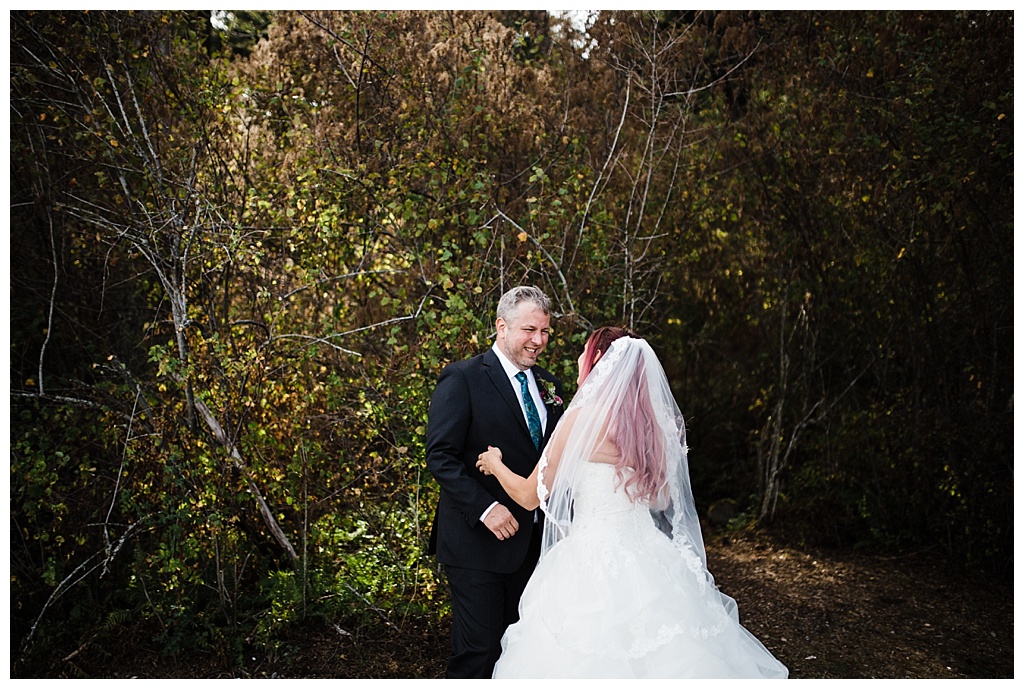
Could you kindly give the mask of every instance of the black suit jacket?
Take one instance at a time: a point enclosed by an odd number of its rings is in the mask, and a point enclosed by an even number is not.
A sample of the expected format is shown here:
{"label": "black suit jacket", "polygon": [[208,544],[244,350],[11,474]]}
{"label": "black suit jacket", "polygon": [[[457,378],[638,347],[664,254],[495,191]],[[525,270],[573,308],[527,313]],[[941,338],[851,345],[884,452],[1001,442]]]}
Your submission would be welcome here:
{"label": "black suit jacket", "polygon": [[[440,495],[428,552],[435,553],[439,563],[506,574],[516,571],[525,559],[531,536],[534,514],[518,505],[508,496],[494,477],[483,475],[475,466],[478,456],[491,445],[501,448],[505,465],[524,477],[531,474],[542,453],[534,447],[517,395],[496,354],[490,349],[478,356],[447,365],[440,375],[429,407],[426,446],[426,465],[440,485]],[[479,519],[495,499],[509,509],[521,526],[512,538],[500,541]],[[563,406],[548,405],[545,444],[562,414]],[[544,380],[554,383],[559,397],[563,395],[560,381],[541,367],[535,365],[532,370],[540,385]]]}

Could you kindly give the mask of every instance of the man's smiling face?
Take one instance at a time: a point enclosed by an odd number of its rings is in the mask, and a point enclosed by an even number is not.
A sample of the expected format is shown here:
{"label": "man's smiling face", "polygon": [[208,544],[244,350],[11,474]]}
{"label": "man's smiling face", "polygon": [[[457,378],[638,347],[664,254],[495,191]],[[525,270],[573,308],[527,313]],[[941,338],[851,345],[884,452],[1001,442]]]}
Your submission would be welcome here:
{"label": "man's smiling face", "polygon": [[526,370],[535,364],[539,355],[546,348],[550,334],[550,316],[531,302],[522,302],[517,306],[514,317],[509,320],[498,318],[496,324],[498,345],[509,360],[521,370]]}

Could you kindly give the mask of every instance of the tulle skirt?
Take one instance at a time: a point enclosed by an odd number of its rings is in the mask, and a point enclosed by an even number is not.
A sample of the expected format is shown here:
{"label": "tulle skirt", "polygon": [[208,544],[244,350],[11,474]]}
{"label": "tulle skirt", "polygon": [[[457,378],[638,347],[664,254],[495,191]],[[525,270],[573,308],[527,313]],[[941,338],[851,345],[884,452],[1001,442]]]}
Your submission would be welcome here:
{"label": "tulle skirt", "polygon": [[739,624],[735,601],[717,590],[699,559],[683,557],[649,519],[621,519],[614,523],[592,522],[556,545],[539,563],[520,601],[520,621],[508,628],[502,640],[502,654],[493,671],[496,678],[786,678],[789,672],[751,633]]}

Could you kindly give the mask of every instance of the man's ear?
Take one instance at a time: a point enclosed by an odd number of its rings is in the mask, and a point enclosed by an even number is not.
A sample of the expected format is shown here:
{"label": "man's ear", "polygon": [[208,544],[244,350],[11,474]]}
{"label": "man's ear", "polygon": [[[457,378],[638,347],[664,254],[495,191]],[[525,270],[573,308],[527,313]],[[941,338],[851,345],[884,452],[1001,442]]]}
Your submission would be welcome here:
{"label": "man's ear", "polygon": [[506,321],[502,318],[498,317],[495,322],[496,334],[503,335],[507,327]]}

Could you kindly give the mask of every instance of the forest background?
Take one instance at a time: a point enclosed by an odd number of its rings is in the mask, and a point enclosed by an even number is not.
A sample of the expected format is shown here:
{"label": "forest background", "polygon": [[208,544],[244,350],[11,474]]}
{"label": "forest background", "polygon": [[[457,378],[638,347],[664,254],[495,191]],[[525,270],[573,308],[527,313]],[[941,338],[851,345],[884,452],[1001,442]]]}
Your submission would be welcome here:
{"label": "forest background", "polygon": [[600,11],[580,25],[544,11],[230,12],[152,11],[16,11],[10,15],[10,576],[12,677],[68,673],[78,652],[117,654],[112,638],[146,637],[170,654],[215,653],[241,666],[253,649],[287,659],[297,631],[317,624],[349,634],[373,624],[399,629],[448,614],[443,578],[424,550],[438,491],[423,462],[424,429],[432,386],[443,365],[489,346],[498,295],[515,284],[537,284],[554,300],[553,335],[543,363],[565,381],[575,381],[575,359],[592,327],[623,323],[643,333],[662,356],[687,423],[698,509],[737,534],[764,529],[792,543],[898,554],[929,552],[955,571],[1007,582],[1013,574],[1013,13],[1005,12]]}

